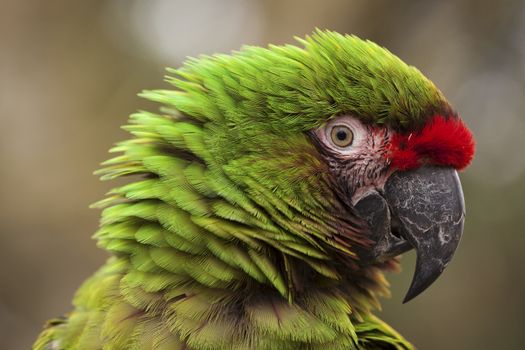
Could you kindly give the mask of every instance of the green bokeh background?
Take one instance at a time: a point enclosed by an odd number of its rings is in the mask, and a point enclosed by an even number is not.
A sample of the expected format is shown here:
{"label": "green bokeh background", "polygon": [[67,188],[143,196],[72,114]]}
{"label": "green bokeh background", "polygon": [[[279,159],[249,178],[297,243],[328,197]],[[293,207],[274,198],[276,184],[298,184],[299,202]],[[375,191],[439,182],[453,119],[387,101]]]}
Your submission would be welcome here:
{"label": "green bokeh background", "polygon": [[525,179],[525,0],[394,1],[390,0],[219,0],[145,0],[85,1],[59,0],[34,1],[0,0],[0,349],[28,349],[45,320],[68,311],[75,288],[103,262],[106,256],[90,238],[97,227],[99,212],[87,208],[115,184],[99,182],[92,174],[113,143],[127,136],[119,128],[134,110],[157,107],[135,96],[140,90],[163,87],[164,66],[178,66],[186,55],[229,51],[245,44],[265,45],[292,42],[293,35],[304,36],[317,27],[352,33],[378,42],[424,72],[440,87],[471,127],[479,145],[473,165],[461,175],[467,204],[467,222],[463,241],[445,274],[425,293],[406,305],[400,304],[412,276],[414,253],[405,254],[402,274],[388,276],[392,284],[392,298],[384,301],[380,315],[422,349],[525,349],[525,236],[523,232]]}

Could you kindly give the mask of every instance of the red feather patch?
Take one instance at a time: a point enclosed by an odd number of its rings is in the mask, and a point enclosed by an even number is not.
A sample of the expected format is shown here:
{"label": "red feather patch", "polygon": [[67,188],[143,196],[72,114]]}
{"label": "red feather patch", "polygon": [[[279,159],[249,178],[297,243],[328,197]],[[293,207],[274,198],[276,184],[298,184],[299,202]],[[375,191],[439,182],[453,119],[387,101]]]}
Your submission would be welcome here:
{"label": "red feather patch", "polygon": [[440,115],[435,115],[418,133],[402,134],[395,134],[392,139],[390,149],[391,166],[400,170],[406,170],[416,168],[424,164],[430,163],[438,165],[451,166],[459,170],[466,168],[472,160],[475,148],[475,142],[472,134],[460,118],[452,117],[446,118]]}

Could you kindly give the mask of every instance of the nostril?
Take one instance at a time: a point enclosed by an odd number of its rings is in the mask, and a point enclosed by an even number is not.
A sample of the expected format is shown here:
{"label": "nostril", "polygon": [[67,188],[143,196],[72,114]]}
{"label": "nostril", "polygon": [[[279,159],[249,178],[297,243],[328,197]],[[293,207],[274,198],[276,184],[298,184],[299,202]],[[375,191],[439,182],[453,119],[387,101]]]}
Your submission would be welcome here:
{"label": "nostril", "polygon": [[393,235],[397,238],[401,239],[402,237],[401,233],[399,228],[395,227],[392,227],[391,230],[392,235]]}
{"label": "nostril", "polygon": [[392,218],[391,223],[391,233],[397,238],[402,239],[403,237],[401,233],[402,230],[401,227],[399,220],[396,218]]}

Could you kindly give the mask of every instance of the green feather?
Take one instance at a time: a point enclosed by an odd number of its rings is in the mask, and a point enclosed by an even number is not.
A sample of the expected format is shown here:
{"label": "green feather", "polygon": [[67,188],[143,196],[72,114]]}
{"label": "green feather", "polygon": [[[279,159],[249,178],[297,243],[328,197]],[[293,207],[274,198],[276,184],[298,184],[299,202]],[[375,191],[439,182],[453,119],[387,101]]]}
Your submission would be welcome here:
{"label": "green feather", "polygon": [[63,318],[51,320],[32,348],[36,349],[311,349],[413,349],[408,342],[372,314],[380,296],[389,294],[381,266],[361,266],[354,247],[364,241],[354,226],[355,235],[341,236],[341,227],[347,224],[327,169],[307,134],[337,115],[350,114],[369,122],[407,131],[417,128],[436,112],[454,113],[439,90],[421,73],[375,43],[327,31],[317,31],[311,36],[298,40],[301,46],[246,47],[230,55],[203,56],[188,60],[180,69],[168,69],[167,81],[173,89],[145,91],[140,96],[163,105],[158,113],[140,111],[130,116],[129,124],[123,127],[132,137],[109,150],[117,155],[103,163],[103,168],[96,172],[104,181],[133,174],[132,182],[116,188],[92,207],[103,209],[100,228],[95,235],[99,245],[114,255],[104,266],[81,286],[74,299],[74,310]]}

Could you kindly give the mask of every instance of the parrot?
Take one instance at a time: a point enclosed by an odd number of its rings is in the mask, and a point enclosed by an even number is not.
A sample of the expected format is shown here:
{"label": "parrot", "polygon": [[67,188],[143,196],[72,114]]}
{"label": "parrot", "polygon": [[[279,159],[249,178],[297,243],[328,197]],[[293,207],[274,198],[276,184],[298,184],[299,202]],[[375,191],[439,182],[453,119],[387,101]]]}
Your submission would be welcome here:
{"label": "parrot", "polygon": [[239,51],[189,58],[178,68],[167,68],[167,89],[147,90],[138,95],[159,104],[157,112],[139,111],[131,115],[124,129],[131,135],[110,150],[114,155],[95,173],[103,180],[126,179],[93,206],[102,210],[99,228],[94,235],[99,247],[109,252],[108,260],[75,293],[72,312],[48,321],[32,347],[36,350],[109,349],[210,350],[214,349],[405,350],[415,347],[374,313],[381,308],[380,299],[391,294],[384,272],[399,271],[401,254],[414,249],[416,254],[415,272],[404,303],[419,295],[439,277],[452,258],[462,236],[465,218],[464,198],[458,172],[470,165],[476,148],[473,134],[439,89],[417,69],[374,42],[328,30],[315,29],[312,34],[295,38],[297,44],[242,47]]}

